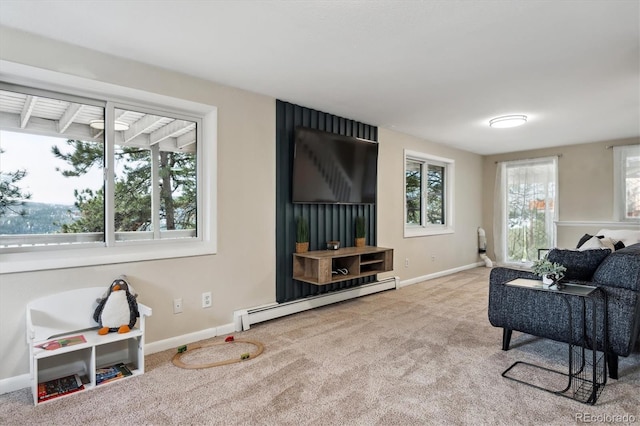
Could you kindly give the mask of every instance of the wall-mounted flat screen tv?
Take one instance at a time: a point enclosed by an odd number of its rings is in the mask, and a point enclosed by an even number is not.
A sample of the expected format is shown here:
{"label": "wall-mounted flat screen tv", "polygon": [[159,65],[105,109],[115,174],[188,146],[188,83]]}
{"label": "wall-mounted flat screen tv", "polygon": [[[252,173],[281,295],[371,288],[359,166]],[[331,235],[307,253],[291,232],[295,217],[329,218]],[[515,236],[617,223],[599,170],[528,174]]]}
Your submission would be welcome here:
{"label": "wall-mounted flat screen tv", "polygon": [[295,131],[292,185],[292,203],[372,204],[376,201],[378,143],[358,138],[345,136],[298,126]]}

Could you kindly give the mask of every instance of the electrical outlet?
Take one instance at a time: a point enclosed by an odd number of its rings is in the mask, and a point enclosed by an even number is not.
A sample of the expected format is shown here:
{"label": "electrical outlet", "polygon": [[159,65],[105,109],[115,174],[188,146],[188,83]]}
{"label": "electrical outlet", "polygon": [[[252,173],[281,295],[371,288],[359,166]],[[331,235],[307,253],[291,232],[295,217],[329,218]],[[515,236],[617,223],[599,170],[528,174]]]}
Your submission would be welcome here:
{"label": "electrical outlet", "polygon": [[408,268],[409,266],[409,258],[405,258],[405,268]]}
{"label": "electrical outlet", "polygon": [[434,255],[431,256],[431,261],[434,262],[435,262],[436,258],[436,256]]}
{"label": "electrical outlet", "polygon": [[182,298],[178,298],[173,300],[173,306],[174,314],[182,313],[183,311],[183,302]]}
{"label": "electrical outlet", "polygon": [[202,308],[206,308],[211,307],[212,303],[212,293],[210,292],[204,292],[206,293],[202,293]]}

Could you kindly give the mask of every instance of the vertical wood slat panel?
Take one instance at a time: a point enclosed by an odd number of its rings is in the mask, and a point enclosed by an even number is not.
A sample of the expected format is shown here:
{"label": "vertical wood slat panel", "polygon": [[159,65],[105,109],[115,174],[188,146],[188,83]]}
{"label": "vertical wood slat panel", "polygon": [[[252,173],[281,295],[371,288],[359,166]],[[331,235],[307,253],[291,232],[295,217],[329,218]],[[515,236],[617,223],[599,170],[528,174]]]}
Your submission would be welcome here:
{"label": "vertical wood slat panel", "polygon": [[320,250],[325,249],[327,241],[337,239],[343,247],[355,246],[354,223],[356,216],[365,216],[368,245],[376,245],[376,205],[291,204],[291,186],[294,139],[294,130],[296,126],[301,126],[377,141],[377,127],[277,100],[276,105],[276,186],[276,301],[281,303],[341,289],[348,288],[375,281],[375,277],[351,280],[323,286],[318,286],[293,280],[292,275],[295,246],[296,220],[300,217],[306,218],[310,228],[310,250]]}

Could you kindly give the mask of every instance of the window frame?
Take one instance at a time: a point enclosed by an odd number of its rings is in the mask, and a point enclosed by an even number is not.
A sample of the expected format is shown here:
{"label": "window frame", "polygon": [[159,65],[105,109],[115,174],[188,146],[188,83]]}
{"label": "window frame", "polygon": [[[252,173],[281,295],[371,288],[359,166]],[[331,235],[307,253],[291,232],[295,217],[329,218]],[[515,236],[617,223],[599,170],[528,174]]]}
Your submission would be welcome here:
{"label": "window frame", "polygon": [[[455,233],[454,220],[454,216],[455,160],[411,150],[405,149],[404,152],[403,196],[404,200],[404,211],[403,226],[405,238]],[[428,165],[444,167],[444,188],[443,192],[444,198],[444,224],[432,224],[426,223],[427,217],[427,180],[425,175]],[[406,178],[408,161],[420,163],[422,165],[421,190],[421,203],[420,224],[411,224],[407,223],[407,185]]]}
{"label": "window frame", "polygon": [[[202,118],[189,115],[185,115],[177,112],[137,105],[108,101],[105,109],[106,115],[113,115],[116,109],[123,110],[134,110],[138,112],[181,120],[192,121],[196,123],[196,186],[199,187],[202,165],[199,148],[202,138]],[[162,235],[173,235],[178,239],[181,235],[188,236],[194,231],[186,230],[162,230],[158,228],[154,231],[146,231],[152,238],[140,239],[134,237],[133,241],[128,241],[127,237],[120,236],[116,237],[119,232],[114,231],[115,204],[111,203],[105,206],[105,239],[108,244],[137,244],[149,240],[163,245],[162,241],[172,242],[172,238],[163,238]],[[115,142],[106,144],[105,157],[106,182],[105,193],[105,198],[114,198],[115,184],[115,160],[114,151],[116,146]],[[159,187],[157,171],[151,175],[152,197],[159,197],[158,192],[152,190]],[[157,163],[158,144],[153,144],[149,150],[153,161]],[[202,222],[200,213],[196,218],[196,239],[201,240],[200,226]],[[153,208],[152,213],[152,223],[159,224],[159,208]],[[201,213],[200,192],[199,189],[196,194],[196,211]],[[106,137],[107,141],[113,141],[113,127],[109,126]],[[159,206],[159,200],[154,203]]]}
{"label": "window frame", "polygon": [[631,145],[613,146],[613,154],[614,186],[613,190],[614,198],[614,220],[625,223],[640,224],[640,218],[635,219],[626,217],[627,200],[626,181],[626,161],[629,156],[635,156],[640,154],[640,144],[633,144]]}
{"label": "window frame", "polygon": [[[4,72],[0,81],[7,90],[19,91],[23,89],[68,99],[81,98],[82,102],[98,102],[105,106],[105,114],[108,122],[108,108],[134,108],[149,113],[155,112],[178,118],[187,118],[197,123],[196,173],[197,179],[197,237],[188,238],[129,241],[115,241],[115,234],[109,237],[113,229],[105,228],[105,242],[75,246],[44,248],[15,252],[0,251],[0,274],[64,268],[205,255],[217,253],[217,200],[216,185],[217,163],[217,107],[130,88],[95,81],[52,71],[44,70],[0,60]],[[113,190],[113,168],[107,162],[105,194]],[[105,143],[105,158],[114,154],[108,152],[111,143]],[[113,140],[113,130],[107,127],[107,140]],[[65,82],[65,87],[57,82]],[[110,213],[105,206],[105,214]]]}

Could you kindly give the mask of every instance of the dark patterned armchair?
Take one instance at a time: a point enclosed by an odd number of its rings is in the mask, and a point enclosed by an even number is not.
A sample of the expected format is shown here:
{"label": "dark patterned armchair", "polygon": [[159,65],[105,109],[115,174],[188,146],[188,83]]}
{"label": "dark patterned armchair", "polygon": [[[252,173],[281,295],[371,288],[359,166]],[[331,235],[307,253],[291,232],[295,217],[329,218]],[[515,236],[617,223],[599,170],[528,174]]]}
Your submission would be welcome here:
{"label": "dark patterned armchair", "polygon": [[[632,352],[640,334],[640,244],[635,244],[612,253],[608,250],[589,250],[583,251],[552,249],[548,256],[551,261],[560,263],[568,268],[564,280],[601,287],[607,295],[608,321],[608,351],[606,355],[610,378],[618,379],[618,356],[626,357]],[[490,323],[494,326],[503,328],[502,350],[508,350],[513,330],[557,341],[566,342],[572,338],[574,343],[580,341],[582,327],[576,327],[572,330],[566,330],[569,323],[569,311],[578,316],[581,311],[580,301],[575,297],[569,297],[570,310],[562,298],[551,292],[545,292],[503,285],[508,281],[518,278],[541,279],[528,271],[497,267],[491,271],[490,281],[488,315]],[[603,326],[599,324],[597,332],[597,345],[599,350],[603,349],[604,333]],[[587,322],[591,320],[587,310]]]}

